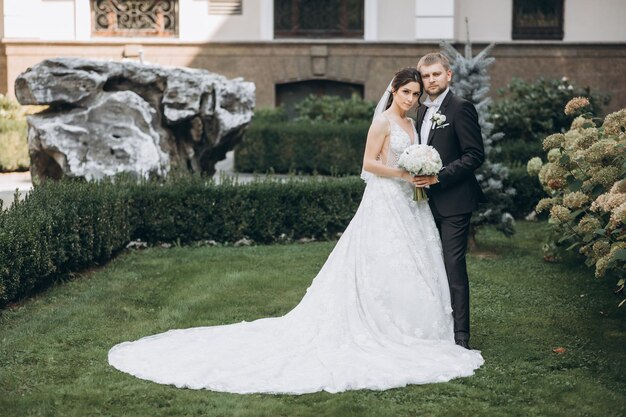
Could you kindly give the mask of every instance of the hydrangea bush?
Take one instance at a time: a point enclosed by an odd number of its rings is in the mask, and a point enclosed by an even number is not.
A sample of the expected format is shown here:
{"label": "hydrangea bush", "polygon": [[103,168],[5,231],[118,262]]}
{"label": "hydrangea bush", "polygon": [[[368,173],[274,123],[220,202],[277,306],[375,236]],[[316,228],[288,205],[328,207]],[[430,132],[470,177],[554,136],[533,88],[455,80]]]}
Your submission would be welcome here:
{"label": "hydrangea bush", "polygon": [[[603,121],[592,117],[591,113],[585,113],[575,118],[569,131],[552,134],[544,139],[543,144],[548,160],[545,164],[537,157],[528,161],[527,168],[530,175],[538,175],[541,184],[549,196],[540,200],[536,207],[536,212],[549,211],[549,223],[553,225],[555,240],[545,245],[547,259],[554,255],[549,253],[551,248],[562,247],[577,251],[585,257],[587,266],[595,266],[595,277],[613,276],[618,280],[618,293],[622,294],[626,270],[626,108],[608,115]],[[569,115],[578,113],[589,107],[589,101],[583,97],[576,97],[566,104],[565,113]]]}

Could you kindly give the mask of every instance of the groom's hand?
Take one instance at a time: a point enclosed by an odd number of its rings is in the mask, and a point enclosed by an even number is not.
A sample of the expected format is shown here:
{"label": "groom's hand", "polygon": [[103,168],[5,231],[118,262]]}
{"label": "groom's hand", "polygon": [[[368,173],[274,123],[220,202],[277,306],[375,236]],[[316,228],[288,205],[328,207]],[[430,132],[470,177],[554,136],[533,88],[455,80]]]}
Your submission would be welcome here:
{"label": "groom's hand", "polygon": [[414,176],[412,182],[415,186],[420,187],[424,187],[428,186],[433,185],[439,182],[438,179],[437,175],[431,175],[429,176]]}

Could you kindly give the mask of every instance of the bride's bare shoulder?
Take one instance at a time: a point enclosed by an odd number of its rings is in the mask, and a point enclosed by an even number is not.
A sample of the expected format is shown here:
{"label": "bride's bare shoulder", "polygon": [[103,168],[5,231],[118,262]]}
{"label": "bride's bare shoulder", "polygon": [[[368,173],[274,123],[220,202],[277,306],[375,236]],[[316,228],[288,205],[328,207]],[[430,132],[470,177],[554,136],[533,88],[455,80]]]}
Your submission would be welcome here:
{"label": "bride's bare shoulder", "polygon": [[389,131],[390,122],[386,115],[382,113],[374,118],[370,127],[370,131],[378,133],[385,134]]}

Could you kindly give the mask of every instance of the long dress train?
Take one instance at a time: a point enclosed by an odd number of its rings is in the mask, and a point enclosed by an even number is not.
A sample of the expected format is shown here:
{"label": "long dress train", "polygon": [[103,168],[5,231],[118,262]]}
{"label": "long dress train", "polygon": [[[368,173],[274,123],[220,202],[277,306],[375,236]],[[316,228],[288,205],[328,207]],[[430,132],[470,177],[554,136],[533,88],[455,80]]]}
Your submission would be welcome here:
{"label": "long dress train", "polygon": [[[109,363],[117,369],[143,379],[179,387],[237,393],[284,393],[301,394],[319,391],[338,392],[357,389],[381,390],[413,384],[441,382],[471,374],[484,363],[479,351],[465,349],[455,345],[449,293],[439,236],[427,202],[413,202],[411,184],[395,179],[370,176],[358,210],[299,304],[285,316],[220,326],[179,329],[116,345],[108,352]],[[410,136],[398,125],[392,123],[388,151],[384,162],[390,166],[397,166],[397,158],[410,143]]]}

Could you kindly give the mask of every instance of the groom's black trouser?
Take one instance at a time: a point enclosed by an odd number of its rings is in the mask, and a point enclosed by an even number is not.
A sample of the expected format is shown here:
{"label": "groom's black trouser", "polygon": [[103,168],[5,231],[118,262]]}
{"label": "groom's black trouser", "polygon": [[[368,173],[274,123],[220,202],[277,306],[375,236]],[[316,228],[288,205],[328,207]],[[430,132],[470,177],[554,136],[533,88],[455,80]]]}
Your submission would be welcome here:
{"label": "groom's black trouser", "polygon": [[444,217],[440,215],[432,203],[431,208],[441,239],[445,266],[450,290],[451,302],[453,313],[455,338],[469,340],[470,323],[469,284],[466,263],[467,241],[472,213]]}

